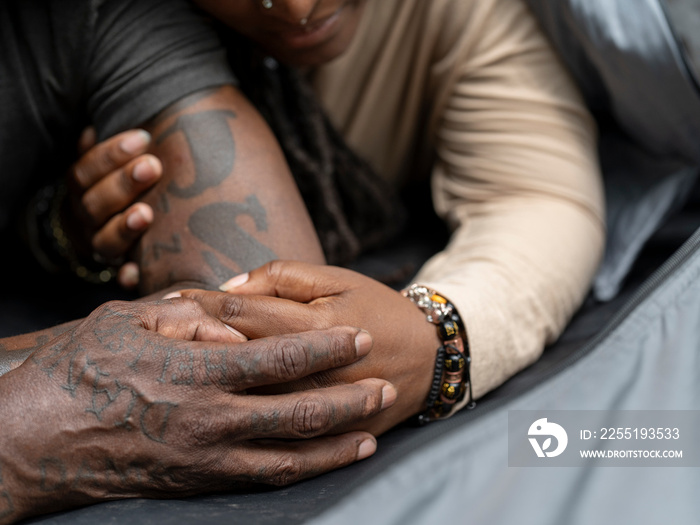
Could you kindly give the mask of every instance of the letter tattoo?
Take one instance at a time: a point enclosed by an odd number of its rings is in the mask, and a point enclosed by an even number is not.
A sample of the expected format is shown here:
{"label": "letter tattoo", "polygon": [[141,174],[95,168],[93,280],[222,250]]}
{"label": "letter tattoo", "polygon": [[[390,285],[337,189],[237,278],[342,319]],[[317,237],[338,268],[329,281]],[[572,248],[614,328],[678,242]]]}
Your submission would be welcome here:
{"label": "letter tattoo", "polygon": [[155,141],[159,144],[177,132],[183,133],[190,149],[195,171],[195,181],[190,185],[183,188],[173,181],[168,187],[168,191],[179,198],[190,198],[199,195],[209,188],[217,186],[229,176],[233,170],[235,158],[235,142],[228,121],[236,117],[235,113],[229,110],[211,110],[201,112],[181,115],[171,127],[166,130]]}
{"label": "letter tattoo", "polygon": [[[233,203],[223,202],[206,205],[192,214],[189,221],[189,228],[196,237],[236,263],[242,271],[249,271],[277,258],[275,253],[256,239],[237,224],[238,215],[247,215],[253,218],[258,231],[267,231],[267,218],[266,211],[255,195],[250,195],[244,203]],[[221,229],[221,224],[226,225],[227,231],[222,234]]]}

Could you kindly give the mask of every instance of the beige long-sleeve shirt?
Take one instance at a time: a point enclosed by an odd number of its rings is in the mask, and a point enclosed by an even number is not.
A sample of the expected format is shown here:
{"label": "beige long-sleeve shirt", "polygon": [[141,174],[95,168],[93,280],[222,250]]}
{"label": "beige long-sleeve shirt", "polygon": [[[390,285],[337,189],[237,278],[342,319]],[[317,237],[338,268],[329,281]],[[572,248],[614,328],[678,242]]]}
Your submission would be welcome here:
{"label": "beige long-sleeve shirt", "polygon": [[358,33],[349,50],[334,61],[310,73],[312,82],[333,122],[351,144],[382,176],[397,185],[416,177],[430,177],[435,209],[455,230],[447,247],[424,266],[415,281],[433,288],[453,302],[465,322],[473,360],[471,369],[474,397],[482,395],[537,359],[547,344],[555,341],[586,294],[604,246],[603,200],[597,157],[594,125],[570,79],[521,0],[368,0]]}

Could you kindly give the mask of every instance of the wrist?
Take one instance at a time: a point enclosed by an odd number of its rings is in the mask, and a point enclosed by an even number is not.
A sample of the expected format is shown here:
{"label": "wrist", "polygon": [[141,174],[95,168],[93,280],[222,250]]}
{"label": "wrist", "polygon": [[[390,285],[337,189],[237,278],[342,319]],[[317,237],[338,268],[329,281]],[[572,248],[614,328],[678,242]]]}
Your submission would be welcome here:
{"label": "wrist", "polygon": [[18,412],[18,403],[13,393],[17,387],[13,385],[14,381],[10,375],[0,378],[0,394],[3,400],[0,410],[0,420],[2,424],[0,428],[0,525],[15,522],[41,511],[37,508],[46,504],[38,495],[37,484],[25,479],[32,466],[32,459],[26,456],[26,452],[32,449],[31,436],[25,432],[23,417]]}
{"label": "wrist", "polygon": [[454,306],[445,298],[429,288],[415,284],[403,291],[403,295],[411,301],[425,316],[426,321],[434,327],[441,342],[437,348],[431,387],[425,403],[426,409],[417,416],[417,423],[422,425],[434,420],[449,417],[463,406],[474,407],[470,373],[471,360],[465,324]]}
{"label": "wrist", "polygon": [[107,283],[116,276],[116,269],[96,260],[92,255],[86,255],[87,250],[78,248],[75,241],[80,237],[72,233],[66,218],[71,215],[67,212],[66,186],[61,183],[44,186],[34,197],[27,209],[25,220],[25,238],[35,258],[45,270],[52,274],[70,273],[87,282],[95,284]]}

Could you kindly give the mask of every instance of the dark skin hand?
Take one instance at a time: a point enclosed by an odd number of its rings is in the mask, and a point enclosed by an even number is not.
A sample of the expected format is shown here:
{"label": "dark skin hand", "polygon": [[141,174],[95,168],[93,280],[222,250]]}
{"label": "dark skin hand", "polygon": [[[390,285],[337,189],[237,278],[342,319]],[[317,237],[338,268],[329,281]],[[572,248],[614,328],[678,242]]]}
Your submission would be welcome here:
{"label": "dark skin hand", "polygon": [[163,171],[161,162],[157,157],[146,152],[153,138],[145,130],[131,130],[117,135],[96,145],[96,131],[90,126],[82,133],[78,146],[80,158],[69,170],[66,180],[69,190],[68,195],[64,202],[63,224],[70,227],[71,239],[83,255],[89,257],[94,253],[109,262],[116,262],[134,246],[148,226],[153,222],[154,212],[150,206],[137,200],[143,193],[151,188],[161,179]]}
{"label": "dark skin hand", "polygon": [[[233,276],[280,257],[319,263],[325,262],[315,231],[279,147],[263,120],[236,89],[228,86],[190,96],[163,112],[141,130],[130,130],[86,150],[68,174],[69,199],[64,212],[64,221],[83,252],[94,252],[106,259],[117,259],[136,243],[134,260],[137,266],[130,266],[122,278],[127,285],[138,281],[142,293],[152,293],[183,281],[193,281],[212,288]],[[82,151],[92,143],[88,132],[81,139]]]}
{"label": "dark skin hand", "polygon": [[131,497],[172,497],[228,489],[248,483],[283,485],[352,463],[373,453],[377,444],[371,434],[356,432],[327,436],[378,413],[395,399],[395,389],[385,381],[372,379],[332,388],[272,396],[245,395],[247,390],[300,379],[323,370],[350,365],[368,353],[373,343],[368,333],[348,327],[246,342],[192,300],[178,299],[151,303],[108,302],[75,327],[41,345],[25,363],[2,378],[0,416],[3,429],[22,428],[21,438],[0,432],[0,525],[34,515],[104,500]]}
{"label": "dark skin hand", "polygon": [[325,371],[286,385],[277,385],[264,391],[285,392],[353,382],[366,377],[380,377],[391,381],[397,388],[399,398],[392,408],[357,427],[377,435],[423,409],[432,378],[436,352],[440,342],[435,326],[427,322],[424,314],[412,303],[397,292],[370,278],[346,269],[289,261],[273,261],[227,284],[228,294],[201,290],[184,290],[179,295],[198,301],[212,315],[252,338],[322,329],[347,324],[360,327],[373,333],[374,344],[373,353],[361,362],[342,369]]}

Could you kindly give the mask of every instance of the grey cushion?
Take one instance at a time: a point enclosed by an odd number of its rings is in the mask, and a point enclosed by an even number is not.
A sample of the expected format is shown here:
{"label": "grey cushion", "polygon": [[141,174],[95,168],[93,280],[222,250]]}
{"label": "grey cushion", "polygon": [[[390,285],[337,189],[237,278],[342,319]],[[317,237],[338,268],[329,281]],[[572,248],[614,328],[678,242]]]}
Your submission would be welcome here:
{"label": "grey cushion", "polygon": [[[674,4],[692,8],[698,5],[697,0],[671,0],[668,6],[657,0],[526,0],[579,84],[591,109],[603,124],[604,132],[601,136],[601,158],[607,195],[608,235],[605,258],[595,281],[595,293],[600,300],[607,300],[615,295],[646,240],[684,201],[697,175],[700,164],[700,93],[689,66],[693,61],[689,46],[679,47],[679,41],[693,29],[692,23],[672,28],[664,10]],[[695,36],[684,38],[686,42],[697,42]]]}

